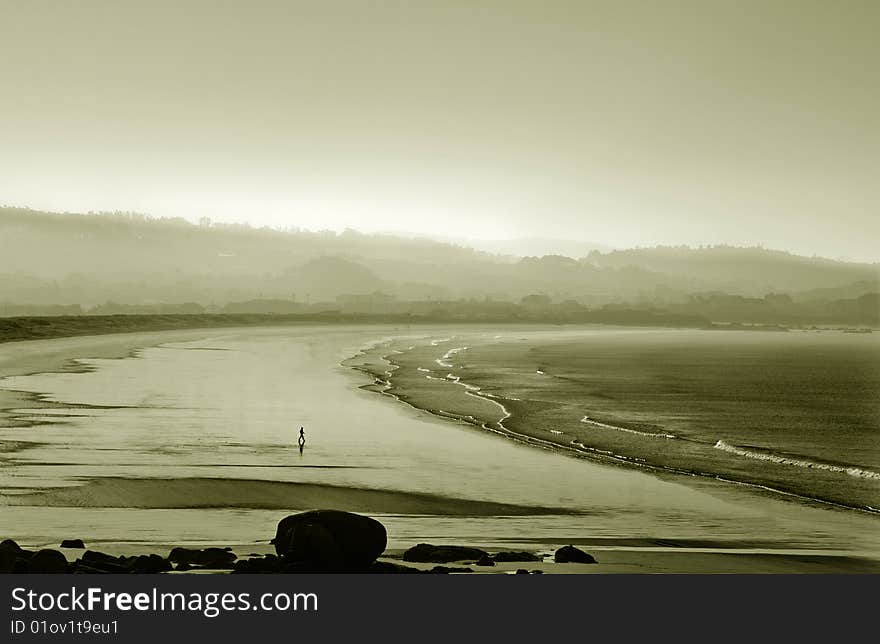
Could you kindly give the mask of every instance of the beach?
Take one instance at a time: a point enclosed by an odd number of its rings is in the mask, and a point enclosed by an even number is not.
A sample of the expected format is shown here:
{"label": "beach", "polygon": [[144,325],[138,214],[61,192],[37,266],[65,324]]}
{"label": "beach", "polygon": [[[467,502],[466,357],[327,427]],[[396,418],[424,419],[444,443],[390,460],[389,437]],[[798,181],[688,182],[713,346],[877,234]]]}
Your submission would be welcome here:
{"label": "beach", "polygon": [[[473,400],[484,408],[454,409],[444,395],[402,383],[389,392],[386,378],[394,360],[416,346],[425,348],[414,371],[430,384],[423,369],[446,369],[454,356],[441,341],[457,335],[491,335],[495,331],[478,327],[332,326],[304,325],[293,328],[195,330],[91,336],[0,344],[0,489],[0,535],[30,547],[56,547],[62,538],[81,538],[92,548],[108,552],[167,552],[172,546],[230,546],[239,554],[266,552],[275,526],[286,514],[327,506],[374,516],[386,526],[390,561],[418,542],[470,545],[493,551],[517,548],[544,555],[562,545],[575,544],[594,554],[599,565],[536,563],[547,572],[876,572],[880,555],[876,516],[738,485],[647,469],[592,454],[583,455],[483,428],[478,416],[511,412],[490,399]],[[302,455],[294,447],[300,425],[308,440]],[[521,327],[515,333],[548,333],[546,328]],[[507,572],[504,565],[483,572]]]}

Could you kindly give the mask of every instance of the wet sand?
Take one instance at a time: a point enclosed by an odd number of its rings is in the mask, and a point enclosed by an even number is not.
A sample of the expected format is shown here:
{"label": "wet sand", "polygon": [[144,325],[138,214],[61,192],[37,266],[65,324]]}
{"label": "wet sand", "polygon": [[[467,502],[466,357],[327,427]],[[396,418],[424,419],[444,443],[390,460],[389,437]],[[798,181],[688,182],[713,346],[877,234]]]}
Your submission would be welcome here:
{"label": "wet sand", "polygon": [[[79,386],[74,373],[50,384],[57,389],[49,399],[32,393],[4,393],[17,411],[5,413],[20,423],[25,416],[30,428],[0,420],[0,442],[10,448],[2,454],[3,492],[19,497],[0,507],[0,520],[8,534],[26,546],[55,545],[63,538],[80,537],[107,550],[134,548],[167,554],[166,545],[232,545],[239,552],[260,552],[282,516],[309,507],[336,506],[377,516],[389,529],[389,555],[422,541],[502,549],[518,545],[538,552],[589,537],[600,564],[578,572],[846,572],[875,570],[876,545],[864,537],[865,525],[851,516],[731,491],[719,494],[618,467],[610,467],[513,443],[490,433],[438,418],[357,387],[370,385],[368,378],[338,364],[366,345],[408,329],[335,329],[332,334],[319,327],[295,330],[215,330],[86,337],[0,345],[0,375],[76,370],[93,379],[125,366],[115,377],[132,377],[132,391],[141,391],[140,369],[154,365],[154,376],[173,377],[180,364],[173,350],[160,350],[124,360],[140,347],[185,343],[178,348],[208,348],[194,353],[211,360],[194,366],[187,379],[210,368],[223,386],[222,368],[244,357],[248,368],[261,364],[282,345],[291,355],[278,363],[278,375],[296,363],[303,371],[281,389],[299,392],[295,409],[278,409],[280,419],[295,417],[321,431],[310,437],[304,462],[290,461],[290,451],[278,449],[291,430],[272,417],[261,419],[259,426],[224,429],[179,413],[170,401],[154,424],[117,436],[119,423],[151,414],[136,404],[104,409],[100,386],[90,386],[85,400],[74,401],[61,386]],[[75,413],[77,404],[94,405],[87,418],[72,418],[69,426],[48,424],[52,413]],[[657,549],[656,539],[704,537],[705,547],[679,546]],[[219,395],[207,385],[190,403],[201,410]],[[152,393],[166,397],[190,383],[171,381]],[[176,451],[141,445],[174,442],[175,434],[185,446]],[[71,358],[124,359],[72,365]],[[756,543],[742,549],[743,535],[754,535]],[[95,459],[96,444],[110,449]],[[546,572],[569,571],[553,563]],[[39,379],[18,384],[49,384]],[[204,441],[192,431],[206,430]],[[180,434],[185,419],[190,434]]]}

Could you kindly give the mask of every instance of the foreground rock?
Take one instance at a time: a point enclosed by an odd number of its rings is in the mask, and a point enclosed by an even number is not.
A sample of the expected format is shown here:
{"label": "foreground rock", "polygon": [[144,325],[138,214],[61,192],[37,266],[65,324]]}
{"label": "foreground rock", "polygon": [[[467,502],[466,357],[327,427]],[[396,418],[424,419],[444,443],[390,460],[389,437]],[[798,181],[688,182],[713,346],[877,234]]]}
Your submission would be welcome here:
{"label": "foreground rock", "polygon": [[33,553],[23,549],[13,540],[8,539],[0,542],[0,573],[12,573],[27,572],[27,564]]}
{"label": "foreground rock", "polygon": [[59,574],[68,572],[68,564],[67,560],[63,554],[56,550],[44,549],[37,552],[31,556],[27,563],[27,573],[55,574]]}
{"label": "foreground rock", "polygon": [[336,510],[315,510],[286,517],[279,522],[273,542],[278,556],[283,558],[285,572],[356,571],[365,571],[384,552],[387,542],[386,529],[381,523],[369,517]]}
{"label": "foreground rock", "polygon": [[567,545],[558,549],[554,556],[555,563],[574,563],[593,564],[597,563],[594,557],[587,553],[571,545]]}
{"label": "foreground rock", "polygon": [[407,550],[402,557],[404,561],[419,563],[446,563],[458,561],[478,561],[489,556],[487,552],[477,548],[449,545],[436,545],[421,543]]}
{"label": "foreground rock", "polygon": [[181,547],[174,547],[167,558],[170,562],[178,564],[178,569],[186,570],[190,569],[194,566],[210,569],[229,569],[233,567],[233,563],[238,557],[228,549],[212,547],[203,549],[192,549]]}

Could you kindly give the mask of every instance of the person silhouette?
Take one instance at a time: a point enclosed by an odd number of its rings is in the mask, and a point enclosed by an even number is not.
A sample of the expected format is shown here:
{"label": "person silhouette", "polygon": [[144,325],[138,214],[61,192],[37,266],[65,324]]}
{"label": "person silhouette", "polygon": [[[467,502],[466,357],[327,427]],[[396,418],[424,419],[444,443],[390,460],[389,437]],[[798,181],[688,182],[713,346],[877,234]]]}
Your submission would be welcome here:
{"label": "person silhouette", "polygon": [[300,453],[302,453],[304,448],[305,440],[304,428],[302,426],[300,429],[298,441]]}

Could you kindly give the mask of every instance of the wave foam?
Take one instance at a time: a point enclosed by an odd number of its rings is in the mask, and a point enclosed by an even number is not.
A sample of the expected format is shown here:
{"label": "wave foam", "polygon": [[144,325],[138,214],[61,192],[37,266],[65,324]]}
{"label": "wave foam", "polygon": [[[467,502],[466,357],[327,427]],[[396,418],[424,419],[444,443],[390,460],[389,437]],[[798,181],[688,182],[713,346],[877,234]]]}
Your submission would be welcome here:
{"label": "wave foam", "polygon": [[729,444],[722,440],[718,440],[714,448],[742,457],[771,462],[779,464],[846,474],[854,477],[875,480],[880,480],[880,473],[854,466],[847,466],[811,460],[807,458],[786,456],[767,451],[755,449],[749,449]]}
{"label": "wave foam", "polygon": [[589,416],[584,416],[580,421],[580,422],[598,427],[632,434],[651,438],[674,439],[679,438],[676,435],[667,433],[661,433],[647,432],[608,424],[590,419]]}

